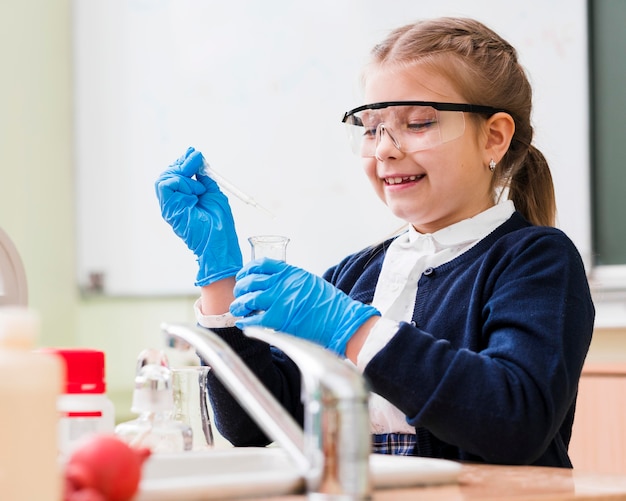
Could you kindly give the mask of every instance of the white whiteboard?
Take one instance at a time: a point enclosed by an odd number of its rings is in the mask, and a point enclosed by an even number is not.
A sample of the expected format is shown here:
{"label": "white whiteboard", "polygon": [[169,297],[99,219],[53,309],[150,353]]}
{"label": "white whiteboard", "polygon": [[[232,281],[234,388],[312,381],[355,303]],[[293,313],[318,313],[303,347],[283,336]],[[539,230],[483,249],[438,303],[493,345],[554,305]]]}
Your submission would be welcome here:
{"label": "white whiteboard", "polygon": [[517,47],[535,88],[536,142],[551,163],[557,189],[561,226],[574,240],[585,257],[589,252],[586,14],[584,0],[505,2],[498,0],[439,0],[435,3],[412,0],[318,0],[314,2],[239,0],[74,0],[76,206],[77,210],[77,274],[80,287],[88,288],[90,274],[103,273],[103,292],[112,295],[170,295],[195,294],[196,258],[162,220],[153,187],[158,174],[192,145],[202,152],[214,168],[277,215],[274,220],[230,197],[244,258],[250,256],[246,238],[253,234],[271,233],[289,235],[288,261],[320,274],[341,258],[387,236],[401,225],[375,196],[360,168],[360,160],[350,153],[340,119],[344,111],[360,104],[358,76],[372,46],[394,27],[421,18],[443,15],[469,15],[487,23]]}

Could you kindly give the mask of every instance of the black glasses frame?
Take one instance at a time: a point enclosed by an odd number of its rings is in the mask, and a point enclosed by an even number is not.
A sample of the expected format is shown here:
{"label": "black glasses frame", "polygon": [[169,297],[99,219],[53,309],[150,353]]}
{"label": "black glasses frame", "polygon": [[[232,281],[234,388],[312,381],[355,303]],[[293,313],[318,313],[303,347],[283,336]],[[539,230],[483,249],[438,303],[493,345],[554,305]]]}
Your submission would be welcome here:
{"label": "black glasses frame", "polygon": [[457,103],[431,102],[426,101],[390,101],[386,102],[379,102],[360,106],[345,113],[341,123],[347,122],[348,118],[358,112],[370,109],[374,110],[397,106],[418,106],[431,107],[440,111],[456,111],[483,114],[491,116],[499,112],[511,113],[503,109],[480,105]]}

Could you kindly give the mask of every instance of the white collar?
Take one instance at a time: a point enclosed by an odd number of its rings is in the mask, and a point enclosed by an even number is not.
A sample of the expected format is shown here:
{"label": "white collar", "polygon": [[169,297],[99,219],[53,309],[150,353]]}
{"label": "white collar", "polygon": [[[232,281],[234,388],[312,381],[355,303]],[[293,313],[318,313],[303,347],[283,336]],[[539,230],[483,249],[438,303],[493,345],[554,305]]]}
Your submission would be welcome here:
{"label": "white collar", "polygon": [[420,233],[411,225],[409,225],[407,236],[409,244],[415,244],[424,239],[431,240],[435,242],[436,247],[441,248],[454,247],[476,241],[480,240],[493,231],[511,217],[515,210],[514,203],[510,200],[506,200],[480,213],[473,217],[460,221],[431,234],[429,233],[424,234]]}

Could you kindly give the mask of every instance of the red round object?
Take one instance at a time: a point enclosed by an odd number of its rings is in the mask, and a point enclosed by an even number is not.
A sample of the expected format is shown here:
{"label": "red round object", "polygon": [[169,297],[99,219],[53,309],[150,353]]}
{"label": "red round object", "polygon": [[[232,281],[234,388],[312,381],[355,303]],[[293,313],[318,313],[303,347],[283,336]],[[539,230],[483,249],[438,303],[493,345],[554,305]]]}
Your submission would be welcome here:
{"label": "red round object", "polygon": [[77,448],[71,455],[65,467],[66,489],[66,500],[77,491],[92,489],[99,491],[107,501],[130,501],[137,491],[141,478],[142,465],[150,454],[150,449],[135,449],[113,435],[95,435],[90,437]]}

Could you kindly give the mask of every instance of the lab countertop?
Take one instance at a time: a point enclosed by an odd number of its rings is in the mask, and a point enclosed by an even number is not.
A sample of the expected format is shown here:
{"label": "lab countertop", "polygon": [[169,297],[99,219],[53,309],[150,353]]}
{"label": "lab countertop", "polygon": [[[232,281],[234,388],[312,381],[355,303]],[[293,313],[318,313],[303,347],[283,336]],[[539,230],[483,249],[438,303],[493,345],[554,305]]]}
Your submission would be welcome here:
{"label": "lab countertop", "polygon": [[[380,490],[373,493],[372,501],[412,501],[418,499],[422,501],[466,501],[470,500],[503,501],[609,501],[626,500],[626,476],[619,476],[588,473],[570,469],[524,466],[507,466],[464,464],[457,484],[399,489]],[[285,501],[303,501],[307,497],[303,495],[297,496],[283,496],[276,498],[261,498],[266,500]]]}

